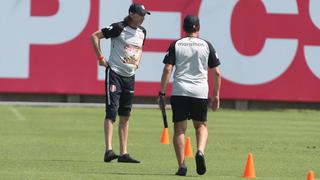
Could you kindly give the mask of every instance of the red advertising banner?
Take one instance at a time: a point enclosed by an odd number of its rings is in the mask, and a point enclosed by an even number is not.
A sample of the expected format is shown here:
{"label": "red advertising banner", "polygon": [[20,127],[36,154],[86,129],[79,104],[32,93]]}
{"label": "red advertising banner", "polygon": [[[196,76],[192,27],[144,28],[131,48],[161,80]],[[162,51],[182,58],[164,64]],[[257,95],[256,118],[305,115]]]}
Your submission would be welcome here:
{"label": "red advertising banner", "polygon": [[[223,78],[221,96],[226,99],[266,100],[320,102],[320,10],[320,1],[314,0],[297,1],[293,0],[214,0],[173,0],[169,1],[153,0],[120,0],[27,0],[23,1],[0,1],[0,50],[0,93],[42,93],[65,94],[104,94],[104,69],[99,67],[90,40],[91,33],[115,22],[121,21],[128,13],[128,8],[132,2],[141,2],[151,14],[145,18],[143,25],[147,31],[147,37],[143,51],[143,57],[136,76],[135,96],[156,96],[159,89],[159,84],[163,67],[162,60],[170,43],[184,35],[182,28],[182,21],[185,15],[190,14],[199,15],[201,25],[200,36],[213,44],[221,60],[221,69]],[[107,58],[109,54],[110,40],[103,40],[102,48]]]}

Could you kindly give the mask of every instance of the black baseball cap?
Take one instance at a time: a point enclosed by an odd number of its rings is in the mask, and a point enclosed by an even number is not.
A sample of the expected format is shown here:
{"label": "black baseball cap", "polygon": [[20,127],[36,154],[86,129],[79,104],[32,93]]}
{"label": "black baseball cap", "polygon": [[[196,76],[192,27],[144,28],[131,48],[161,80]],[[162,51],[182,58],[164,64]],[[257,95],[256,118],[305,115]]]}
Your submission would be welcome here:
{"label": "black baseball cap", "polygon": [[191,15],[187,15],[184,20],[184,22],[183,26],[184,30],[188,32],[192,32],[196,31],[200,24],[200,21],[198,17],[196,16]]}
{"label": "black baseball cap", "polygon": [[142,16],[145,16],[146,14],[150,15],[151,13],[145,9],[145,7],[141,4],[137,3],[133,3],[129,8],[129,12],[134,13],[136,13]]}

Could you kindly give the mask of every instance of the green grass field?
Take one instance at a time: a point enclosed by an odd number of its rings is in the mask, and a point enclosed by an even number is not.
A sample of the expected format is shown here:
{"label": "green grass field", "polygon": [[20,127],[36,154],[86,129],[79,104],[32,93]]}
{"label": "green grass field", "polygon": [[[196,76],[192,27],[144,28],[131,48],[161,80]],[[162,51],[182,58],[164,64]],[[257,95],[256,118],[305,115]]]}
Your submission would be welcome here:
{"label": "green grass field", "polygon": [[[139,164],[121,164],[114,161],[110,163],[103,163],[104,144],[103,127],[104,108],[56,107],[40,107],[6,106],[2,105],[0,109],[0,179],[60,179],[132,179],[136,180],[165,179],[184,179],[173,175],[177,169],[176,161],[172,145],[160,145],[160,136],[163,129],[160,111],[155,109],[134,109],[130,125],[129,140],[129,153],[143,162]],[[203,176],[196,175],[194,158],[187,158],[186,162],[188,167],[187,179],[241,180],[243,173],[248,153],[252,151],[258,180],[305,180],[308,170],[314,170],[316,178],[320,178],[320,111],[302,110],[252,111],[222,110],[218,112],[209,112],[208,116],[209,122],[209,136],[208,145],[205,153],[207,165],[207,173]],[[191,122],[188,122],[189,128],[186,135],[191,137],[194,154],[196,150],[194,132]],[[118,153],[117,123],[114,134],[114,150]],[[170,136],[172,136],[172,123],[169,123],[170,128]],[[168,111],[168,115],[170,118],[172,112]]]}

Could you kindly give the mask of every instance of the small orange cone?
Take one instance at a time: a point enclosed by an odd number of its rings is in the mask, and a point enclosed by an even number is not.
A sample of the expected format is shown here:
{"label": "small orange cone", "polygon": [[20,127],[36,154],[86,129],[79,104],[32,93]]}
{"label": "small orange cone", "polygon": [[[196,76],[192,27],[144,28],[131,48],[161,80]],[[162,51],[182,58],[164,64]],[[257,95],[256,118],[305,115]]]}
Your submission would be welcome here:
{"label": "small orange cone", "polygon": [[191,142],[191,138],[189,137],[187,137],[185,145],[185,157],[193,157],[192,147]]}
{"label": "small orange cone", "polygon": [[244,176],[242,177],[247,178],[256,178],[256,175],[254,165],[253,156],[250,152],[248,155],[248,157],[245,169]]}
{"label": "small orange cone", "polygon": [[307,175],[307,180],[314,180],[314,172],[313,171],[309,171]]}
{"label": "small orange cone", "polygon": [[161,136],[160,143],[163,144],[170,144],[169,141],[169,137],[168,128],[164,128]]}

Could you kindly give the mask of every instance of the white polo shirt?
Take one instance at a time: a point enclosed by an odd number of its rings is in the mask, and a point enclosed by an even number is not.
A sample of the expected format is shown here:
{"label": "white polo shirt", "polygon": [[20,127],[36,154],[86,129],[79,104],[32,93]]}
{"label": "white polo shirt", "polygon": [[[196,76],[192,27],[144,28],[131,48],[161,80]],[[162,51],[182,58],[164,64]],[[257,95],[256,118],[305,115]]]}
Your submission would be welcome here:
{"label": "white polo shirt", "polygon": [[108,27],[101,29],[103,34],[106,39],[111,38],[111,43],[110,56],[108,60],[108,64],[111,69],[118,74],[122,76],[129,77],[135,74],[137,61],[141,58],[142,53],[142,49],[146,35],[146,30],[141,26],[135,29],[129,26],[123,21],[122,22],[114,23]]}
{"label": "white polo shirt", "polygon": [[175,66],[173,77],[173,88],[171,94],[173,96],[185,96],[206,99],[208,98],[208,67],[211,68],[218,66],[220,63],[219,59],[213,47],[209,42],[199,38],[191,37],[186,37],[175,41],[171,44],[165,57],[163,63],[167,64],[171,64]]}

